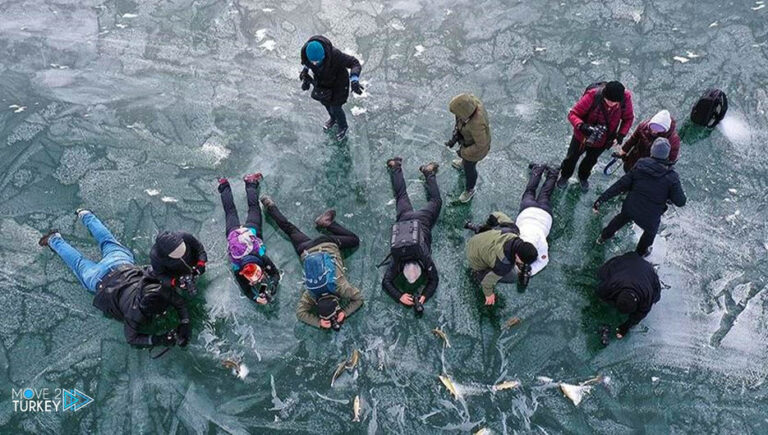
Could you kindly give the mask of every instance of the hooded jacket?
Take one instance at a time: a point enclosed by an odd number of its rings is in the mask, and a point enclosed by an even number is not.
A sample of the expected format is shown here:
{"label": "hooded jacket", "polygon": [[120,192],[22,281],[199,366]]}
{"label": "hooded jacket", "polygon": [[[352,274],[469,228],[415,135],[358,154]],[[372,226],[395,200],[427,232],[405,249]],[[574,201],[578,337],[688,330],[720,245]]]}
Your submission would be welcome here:
{"label": "hooded jacket", "polygon": [[[245,266],[252,263],[258,265],[267,275],[273,279],[280,279],[280,273],[276,266],[266,254],[261,256],[253,255],[249,255],[243,258],[242,265]],[[240,272],[241,267],[237,266],[233,263],[233,271],[235,279],[244,295],[250,299],[254,300],[261,295],[252,287],[250,283]]]}
{"label": "hooded jacket", "polygon": [[604,202],[623,192],[629,192],[623,203],[622,212],[629,217],[645,231],[657,231],[661,217],[667,208],[666,202],[669,200],[680,208],[685,205],[687,199],[682,188],[678,175],[670,164],[652,158],[641,158],[633,169],[622,177],[611,186],[598,198],[598,202]]}
{"label": "hooded jacket", "polygon": [[628,320],[619,327],[619,332],[623,335],[633,326],[639,323],[650,312],[652,305],[660,300],[661,286],[657,275],[652,265],[635,252],[631,252],[609,259],[598,271],[599,284],[597,290],[597,296],[607,303],[614,305],[620,293],[625,289],[630,289],[636,293],[638,299],[636,311],[629,314]]}
{"label": "hooded jacket", "polygon": [[463,93],[453,98],[449,105],[449,109],[455,116],[455,126],[459,131],[463,139],[459,153],[462,159],[473,162],[479,161],[485,158],[490,150],[491,138],[490,128],[488,116],[483,104],[478,98],[471,94],[467,93]]}
{"label": "hooded jacket", "polygon": [[[469,266],[479,280],[485,296],[493,295],[496,284],[504,277],[514,270],[515,262],[514,243],[519,237],[514,227],[498,227],[477,234],[469,239],[466,250]],[[493,212],[500,224],[513,222],[507,215],[501,212]]]}
{"label": "hooded jacket", "polygon": [[[163,285],[169,287],[175,286],[177,277],[188,275],[193,273],[193,268],[199,264],[207,262],[207,254],[202,244],[195,237],[188,233],[184,232],[164,232],[159,234],[150,252],[151,272],[154,277]],[[168,256],[173,250],[177,248],[182,241],[186,244],[186,251],[181,259],[173,259]]]}
{"label": "hooded jacket", "polygon": [[[325,36],[317,35],[310,38],[304,45],[301,50],[301,62],[305,69],[311,70],[315,80],[315,87],[332,90],[332,94],[328,105],[333,106],[339,106],[345,104],[348,98],[350,83],[350,75],[359,77],[361,72],[361,64],[355,57],[348,55],[333,47],[332,43]],[[323,46],[325,56],[321,63],[316,66],[309,61],[306,55],[306,46],[313,41],[319,41]]]}
{"label": "hooded jacket", "polygon": [[632,96],[629,90],[625,90],[624,98],[623,111],[621,109],[622,105],[618,104],[614,107],[610,108],[600,103],[590,112],[600,88],[596,88],[588,90],[571,109],[568,116],[569,121],[573,127],[573,136],[580,143],[584,143],[585,135],[578,128],[583,123],[594,125],[603,125],[607,126],[607,132],[600,141],[595,142],[591,147],[598,148],[605,148],[611,145],[612,141],[619,135],[626,136],[631,128],[634,118]]}
{"label": "hooded jacket", "polygon": [[[362,306],[363,302],[363,298],[360,290],[350,284],[345,275],[345,270],[341,252],[337,244],[332,242],[324,242],[306,250],[301,255],[302,265],[307,255],[318,252],[324,252],[330,255],[333,259],[335,263],[336,279],[336,293],[340,301],[340,307],[345,313],[345,318],[350,316]],[[312,326],[320,327],[320,319],[316,311],[317,302],[305,288],[302,294],[297,309],[297,318],[303,322]]]}
{"label": "hooded jacket", "polygon": [[175,308],[182,323],[189,323],[189,315],[184,298],[179,295],[174,289],[164,286],[144,269],[140,266],[130,265],[124,265],[118,267],[104,277],[97,287],[93,305],[99,309],[107,316],[123,322],[126,341],[130,344],[139,347],[146,347],[152,345],[151,335],[138,333],[139,329],[148,324],[154,317],[163,313],[170,305]]}
{"label": "hooded jacket", "polygon": [[645,121],[638,125],[631,137],[623,143],[622,150],[628,154],[624,158],[624,168],[625,172],[629,172],[634,166],[640,158],[650,157],[650,152],[653,141],[659,137],[664,137],[670,142],[670,148],[669,161],[674,163],[678,159],[680,147],[680,138],[676,130],[676,121],[672,117],[670,127],[666,132],[659,134],[652,131],[650,127],[650,119]]}
{"label": "hooded jacket", "polygon": [[549,263],[547,238],[551,229],[553,220],[551,215],[546,211],[538,207],[528,207],[521,211],[518,215],[515,222],[518,227],[520,232],[519,237],[523,240],[532,244],[537,249],[538,257],[531,265],[531,276],[535,275],[543,269]]}

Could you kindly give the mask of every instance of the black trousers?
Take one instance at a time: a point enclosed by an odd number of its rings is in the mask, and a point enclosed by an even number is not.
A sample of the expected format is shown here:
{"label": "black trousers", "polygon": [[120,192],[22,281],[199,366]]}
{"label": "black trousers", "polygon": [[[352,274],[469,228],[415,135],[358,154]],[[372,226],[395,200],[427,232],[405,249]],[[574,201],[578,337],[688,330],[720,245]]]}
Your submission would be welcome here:
{"label": "black trousers", "polygon": [[343,130],[348,128],[348,126],[345,113],[342,105],[334,106],[328,105],[324,105],[331,119],[336,122],[339,130]]}
{"label": "black trousers", "polygon": [[[629,223],[634,222],[631,218],[622,212],[621,212],[611,220],[607,226],[601,231],[601,237],[603,240],[607,240],[613,237],[617,231]],[[641,255],[645,255],[649,247],[653,245],[658,229],[659,228],[653,228],[649,230],[643,228],[643,233],[636,247],[636,252]]]}
{"label": "black trousers", "polygon": [[592,169],[596,164],[599,157],[607,148],[601,148],[581,147],[581,143],[573,136],[566,156],[561,165],[561,176],[566,179],[571,177],[576,167],[578,161],[582,154],[586,154],[578,168],[578,178],[584,181],[588,179],[591,173]]}
{"label": "black trousers", "polygon": [[[261,210],[258,198],[259,196],[259,183],[245,183],[245,187],[248,207],[248,211],[245,226],[256,229],[257,237],[262,238],[262,217]],[[241,226],[232,193],[230,183],[220,184],[219,189],[221,200],[225,213],[225,219],[226,235],[228,236],[231,231]]]}
{"label": "black trousers", "polygon": [[300,230],[285,217],[276,205],[267,208],[266,212],[276,222],[278,226],[289,238],[297,254],[300,255],[306,250],[319,244],[329,242],[334,243],[341,249],[354,248],[358,246],[360,242],[359,237],[335,221],[327,228],[329,235],[323,235],[313,239],[309,237]]}
{"label": "black trousers", "polygon": [[426,186],[428,194],[428,203],[422,210],[414,211],[408,195],[404,178],[401,167],[390,171],[390,176],[395,195],[397,215],[397,221],[417,219],[427,228],[431,229],[436,223],[440,213],[442,205],[440,194],[435,175],[431,173],[426,179]]}
{"label": "black trousers", "polygon": [[551,195],[555,187],[557,179],[557,173],[553,172],[549,173],[538,195],[536,194],[544,169],[543,167],[538,167],[531,171],[528,183],[522,197],[520,205],[520,211],[530,207],[537,207],[542,209],[552,215],[552,208],[550,200]]}

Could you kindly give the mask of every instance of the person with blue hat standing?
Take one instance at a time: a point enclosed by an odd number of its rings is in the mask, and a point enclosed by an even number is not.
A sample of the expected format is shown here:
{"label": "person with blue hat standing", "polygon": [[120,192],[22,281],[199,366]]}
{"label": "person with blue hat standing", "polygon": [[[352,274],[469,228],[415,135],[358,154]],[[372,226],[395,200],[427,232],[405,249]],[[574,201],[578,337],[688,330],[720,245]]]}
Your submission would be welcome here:
{"label": "person with blue hat standing", "polygon": [[359,78],[361,71],[361,64],[355,57],[348,55],[333,47],[332,43],[326,37],[318,35],[310,38],[301,49],[301,62],[304,68],[300,74],[300,80],[302,80],[302,90],[306,91],[313,85],[311,96],[325,107],[330,117],[324,124],[324,131],[328,131],[337,126],[336,139],[341,142],[346,136],[348,126],[345,113],[342,106],[347,102],[350,86],[355,93],[361,95],[364,89],[359,82]]}

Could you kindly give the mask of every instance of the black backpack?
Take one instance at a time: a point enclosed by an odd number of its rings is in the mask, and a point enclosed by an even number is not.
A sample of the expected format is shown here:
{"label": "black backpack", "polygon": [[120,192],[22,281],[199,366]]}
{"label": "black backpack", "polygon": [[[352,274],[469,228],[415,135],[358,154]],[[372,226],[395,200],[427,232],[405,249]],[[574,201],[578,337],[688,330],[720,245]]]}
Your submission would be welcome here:
{"label": "black backpack", "polygon": [[692,108],[690,118],[693,123],[710,128],[714,128],[724,117],[727,111],[728,105],[726,94],[721,90],[714,88],[704,91],[704,93]]}
{"label": "black backpack", "polygon": [[391,255],[397,262],[418,261],[428,258],[430,254],[430,249],[427,243],[425,232],[421,224],[417,219],[407,221],[397,222],[393,225],[390,245]]}

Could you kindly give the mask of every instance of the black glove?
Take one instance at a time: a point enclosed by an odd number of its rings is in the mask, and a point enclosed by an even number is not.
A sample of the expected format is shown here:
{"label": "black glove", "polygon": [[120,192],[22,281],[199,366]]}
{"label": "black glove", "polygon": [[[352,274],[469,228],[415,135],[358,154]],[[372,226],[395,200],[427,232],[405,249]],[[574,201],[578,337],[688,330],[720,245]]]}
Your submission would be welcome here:
{"label": "black glove", "polygon": [[621,134],[618,134],[616,138],[617,145],[622,145],[623,142],[625,138],[625,135]]}
{"label": "black glove", "polygon": [[302,83],[301,87],[302,91],[308,91],[310,87],[310,82],[306,80]]}
{"label": "black glove", "polygon": [[581,123],[578,128],[580,132],[581,132],[586,135],[587,135],[591,134],[592,126],[592,125],[585,123]]}
{"label": "black glove", "polygon": [[306,68],[300,73],[300,74],[299,78],[302,82],[301,90],[305,91],[309,90],[311,81]]}
{"label": "black glove", "polygon": [[159,335],[154,335],[151,340],[153,346],[165,346],[167,347],[174,346],[176,343],[175,337],[170,334],[163,334]]}
{"label": "black glove", "polygon": [[180,323],[176,330],[179,338],[179,345],[184,348],[188,343],[191,336],[191,327],[189,323]]}
{"label": "black glove", "polygon": [[359,95],[363,94],[364,86],[360,85],[359,81],[356,80],[351,82],[351,88],[353,92]]}
{"label": "black glove", "polygon": [[600,200],[596,200],[593,204],[592,208],[595,210],[599,210],[599,208],[601,204]]}

